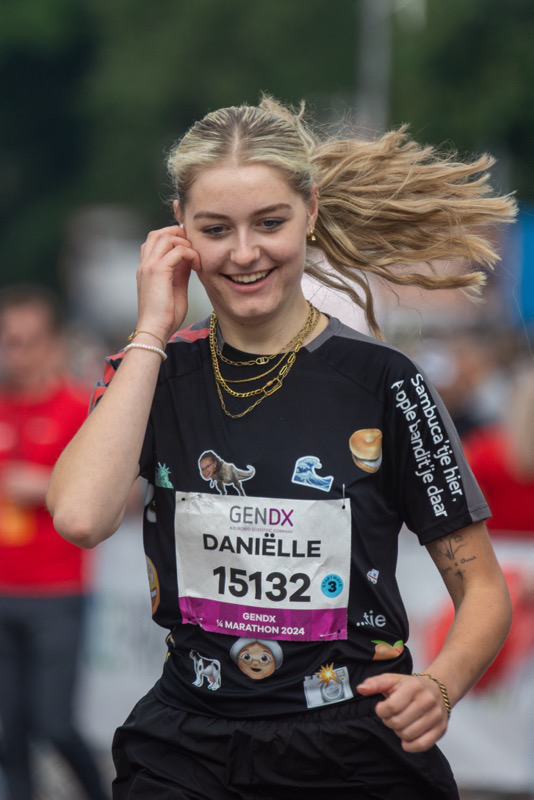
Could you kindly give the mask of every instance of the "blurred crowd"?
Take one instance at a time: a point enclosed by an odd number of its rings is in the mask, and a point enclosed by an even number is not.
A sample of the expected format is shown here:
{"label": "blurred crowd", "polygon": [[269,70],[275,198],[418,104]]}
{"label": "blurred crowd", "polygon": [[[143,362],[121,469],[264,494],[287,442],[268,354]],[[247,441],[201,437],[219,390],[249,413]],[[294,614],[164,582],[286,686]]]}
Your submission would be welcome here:
{"label": "blurred crowd", "polygon": [[488,526],[494,538],[509,537],[534,538],[534,358],[528,342],[522,341],[512,330],[475,328],[438,335],[426,334],[411,354],[427,373],[442,397],[459,433],[471,467],[489,503],[492,513]]}

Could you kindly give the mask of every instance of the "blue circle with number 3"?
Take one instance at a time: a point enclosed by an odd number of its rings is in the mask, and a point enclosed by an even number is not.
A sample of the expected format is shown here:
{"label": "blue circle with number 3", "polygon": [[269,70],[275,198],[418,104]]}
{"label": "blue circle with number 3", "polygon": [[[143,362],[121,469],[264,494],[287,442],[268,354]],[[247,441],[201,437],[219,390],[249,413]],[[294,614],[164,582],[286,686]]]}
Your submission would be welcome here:
{"label": "blue circle with number 3", "polygon": [[329,574],[321,581],[321,590],[325,596],[335,598],[343,591],[343,581],[340,576],[333,574]]}

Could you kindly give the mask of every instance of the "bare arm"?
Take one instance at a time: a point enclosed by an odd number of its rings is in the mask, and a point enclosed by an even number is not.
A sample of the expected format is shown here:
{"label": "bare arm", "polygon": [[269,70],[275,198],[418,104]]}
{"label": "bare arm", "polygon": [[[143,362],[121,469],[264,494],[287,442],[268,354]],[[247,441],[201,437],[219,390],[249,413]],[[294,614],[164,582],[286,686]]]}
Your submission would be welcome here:
{"label": "bare arm", "polygon": [[54,469],[47,497],[47,504],[53,516],[56,529],[65,539],[84,547],[92,547],[115,532],[122,520],[130,489],[138,474],[140,454],[161,361],[156,353],[138,350],[128,352],[101,401],[63,452]]}
{"label": "bare arm", "polygon": [[[155,352],[135,348],[126,353],[118,370],[100,402],[61,455],[53,471],[47,498],[48,507],[53,515],[55,527],[64,538],[83,547],[92,547],[115,532],[123,517],[130,490],[139,470],[139,460],[160,367],[160,356]],[[137,328],[150,332],[165,342],[173,331],[181,325],[187,309],[187,286],[191,268],[199,269],[198,254],[192,250],[179,225],[150,233],[141,250],[141,260],[137,275],[139,308]],[[135,342],[158,346],[153,336],[138,333]]]}
{"label": "bare arm", "polygon": [[[455,618],[443,647],[435,660],[421,671],[431,673],[446,686],[453,707],[476,682],[495,658],[509,631],[512,616],[511,603],[506,584],[496,558],[484,523],[476,523],[430,544],[427,548],[443,579],[455,606]],[[398,734],[406,751],[415,752],[427,750],[445,733],[447,726],[447,714],[439,687],[427,678],[386,673],[364,681],[358,689],[362,694],[383,693],[387,699],[377,704],[376,710],[386,724]]]}

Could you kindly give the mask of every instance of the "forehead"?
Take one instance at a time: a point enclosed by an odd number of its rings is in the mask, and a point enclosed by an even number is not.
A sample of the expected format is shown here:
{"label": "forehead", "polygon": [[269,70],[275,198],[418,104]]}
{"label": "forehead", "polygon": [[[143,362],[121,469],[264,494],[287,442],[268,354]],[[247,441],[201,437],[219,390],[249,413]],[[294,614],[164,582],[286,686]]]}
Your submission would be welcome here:
{"label": "forehead", "polygon": [[5,335],[18,335],[23,333],[30,334],[38,332],[42,334],[52,331],[52,316],[50,310],[43,304],[37,302],[33,303],[29,302],[24,304],[9,306],[0,311],[0,331]]}
{"label": "forehead", "polygon": [[186,209],[193,215],[205,211],[231,215],[237,213],[253,213],[257,210],[279,204],[288,204],[293,207],[304,204],[304,200],[291,186],[281,171],[273,167],[263,164],[229,165],[225,164],[220,166],[206,169],[199,173],[189,190]]}
{"label": "forehead", "polygon": [[252,654],[259,655],[266,653],[270,654],[272,652],[268,648],[256,642],[257,643],[252,643],[244,647],[241,652],[248,652]]}

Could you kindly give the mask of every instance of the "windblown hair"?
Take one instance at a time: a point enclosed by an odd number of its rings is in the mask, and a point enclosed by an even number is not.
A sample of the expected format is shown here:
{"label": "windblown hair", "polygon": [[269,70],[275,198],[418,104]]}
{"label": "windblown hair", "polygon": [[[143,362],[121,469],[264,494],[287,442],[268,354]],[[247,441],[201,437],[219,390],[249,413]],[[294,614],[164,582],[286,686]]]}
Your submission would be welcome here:
{"label": "windblown hair", "polygon": [[[376,317],[369,281],[370,274],[392,285],[415,285],[426,289],[461,288],[475,299],[487,277],[478,267],[492,268],[499,258],[488,234],[493,224],[513,221],[517,209],[512,197],[492,194],[487,171],[494,162],[488,154],[463,163],[452,154],[441,154],[431,147],[420,145],[408,137],[405,127],[387,133],[373,141],[319,136],[304,120],[304,103],[296,113],[265,95],[258,107],[248,105],[218,109],[194,124],[169,154],[168,166],[178,201],[185,206],[190,187],[201,170],[224,162],[234,164],[262,163],[282,171],[291,187],[308,203],[312,200],[314,184],[319,188],[319,207],[313,247],[321,251],[327,264],[316,258],[307,260],[306,273],[324,285],[343,292],[364,310],[369,327],[378,338],[383,338]],[[463,271],[452,274],[440,274],[435,264],[441,260],[459,262]]]}

